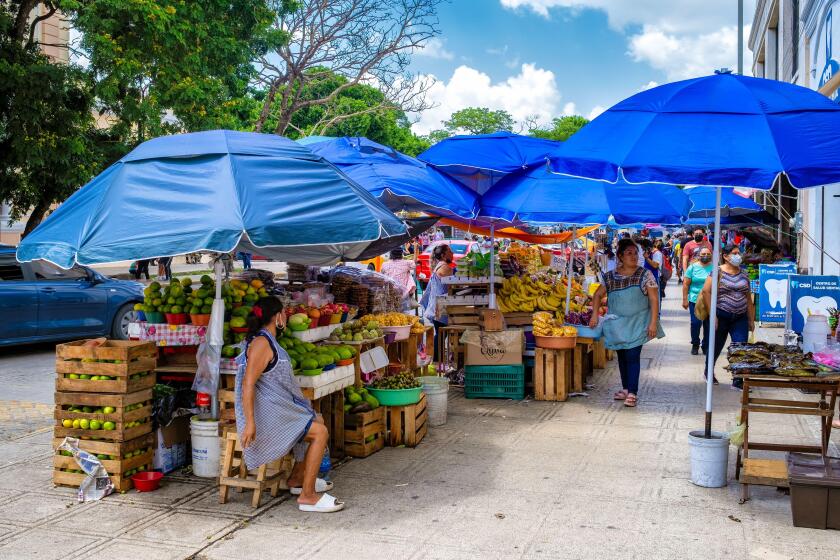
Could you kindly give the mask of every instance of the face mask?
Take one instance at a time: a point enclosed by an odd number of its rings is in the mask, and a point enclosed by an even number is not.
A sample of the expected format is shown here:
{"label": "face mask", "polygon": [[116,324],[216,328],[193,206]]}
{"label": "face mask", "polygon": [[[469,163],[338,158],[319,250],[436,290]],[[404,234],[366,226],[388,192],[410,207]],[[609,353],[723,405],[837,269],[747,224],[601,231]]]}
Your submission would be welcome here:
{"label": "face mask", "polygon": [[729,257],[729,263],[734,266],[739,266],[742,262],[742,258],[740,254],[734,254]]}
{"label": "face mask", "polygon": [[707,263],[711,262],[712,258],[711,255],[703,255],[699,257],[699,260],[703,263]]}
{"label": "face mask", "polygon": [[703,240],[703,236],[702,234],[700,235],[694,235],[694,241],[699,243],[700,242]]}

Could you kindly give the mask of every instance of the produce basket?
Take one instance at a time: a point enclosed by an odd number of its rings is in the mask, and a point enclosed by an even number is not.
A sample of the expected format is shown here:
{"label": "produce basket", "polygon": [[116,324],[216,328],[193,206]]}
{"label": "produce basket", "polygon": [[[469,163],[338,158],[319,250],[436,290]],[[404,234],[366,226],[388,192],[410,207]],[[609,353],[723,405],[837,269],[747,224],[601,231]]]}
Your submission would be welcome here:
{"label": "produce basket", "polygon": [[166,319],[166,323],[176,325],[180,325],[187,324],[187,320],[188,316],[186,313],[180,313],[176,314],[170,313],[165,314]]}
{"label": "produce basket", "polygon": [[405,406],[415,404],[420,400],[423,388],[421,387],[406,389],[377,389],[370,387],[367,388],[369,393],[375,397],[379,401],[380,405],[389,406]]}
{"label": "produce basket", "polygon": [[156,324],[160,324],[164,323],[165,318],[163,313],[157,312],[150,312],[146,311],[148,312],[144,312],[146,319],[148,323]]}
{"label": "produce basket", "polygon": [[541,348],[552,349],[573,349],[576,344],[577,337],[559,337],[535,336],[536,346]]}
{"label": "produce basket", "polygon": [[190,318],[193,325],[202,326],[207,326],[209,325],[211,314],[190,314]]}
{"label": "produce basket", "polygon": [[394,340],[397,341],[405,340],[409,338],[411,329],[411,325],[404,326],[386,326],[381,329],[386,333],[394,333],[395,335]]}

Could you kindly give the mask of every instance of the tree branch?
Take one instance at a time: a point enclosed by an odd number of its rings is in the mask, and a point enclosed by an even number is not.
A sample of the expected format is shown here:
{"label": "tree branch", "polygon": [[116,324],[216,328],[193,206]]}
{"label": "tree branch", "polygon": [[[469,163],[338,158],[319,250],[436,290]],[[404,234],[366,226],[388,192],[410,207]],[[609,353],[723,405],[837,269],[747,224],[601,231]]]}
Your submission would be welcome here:
{"label": "tree branch", "polygon": [[52,17],[57,11],[56,7],[50,3],[47,3],[49,10],[46,14],[35,17],[32,21],[30,25],[29,37],[27,45],[32,45],[34,41],[34,36],[37,24]]}

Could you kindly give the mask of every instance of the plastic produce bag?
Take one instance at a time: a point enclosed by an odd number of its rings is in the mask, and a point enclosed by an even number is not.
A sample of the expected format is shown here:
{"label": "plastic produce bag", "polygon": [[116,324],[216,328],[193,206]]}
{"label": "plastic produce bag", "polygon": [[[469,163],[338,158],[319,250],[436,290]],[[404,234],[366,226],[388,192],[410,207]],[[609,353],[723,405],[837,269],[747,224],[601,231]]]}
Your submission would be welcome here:
{"label": "plastic produce bag", "polygon": [[59,445],[58,449],[70,452],[80,467],[87,475],[78,490],[78,498],[80,502],[100,500],[114,491],[114,486],[106,470],[96,456],[78,448],[79,440],[75,438],[65,437],[64,441]]}
{"label": "plastic produce bag", "polygon": [[193,382],[192,389],[197,392],[205,393],[211,395],[216,395],[218,390],[219,380],[219,366],[221,358],[221,346],[212,345],[208,343],[202,343],[199,347],[197,353],[197,361],[198,365],[196,375]]}
{"label": "plastic produce bag", "polygon": [[729,432],[730,444],[731,445],[737,448],[743,445],[746,429],[746,425],[743,421],[739,412],[737,419],[737,423],[735,427]]}

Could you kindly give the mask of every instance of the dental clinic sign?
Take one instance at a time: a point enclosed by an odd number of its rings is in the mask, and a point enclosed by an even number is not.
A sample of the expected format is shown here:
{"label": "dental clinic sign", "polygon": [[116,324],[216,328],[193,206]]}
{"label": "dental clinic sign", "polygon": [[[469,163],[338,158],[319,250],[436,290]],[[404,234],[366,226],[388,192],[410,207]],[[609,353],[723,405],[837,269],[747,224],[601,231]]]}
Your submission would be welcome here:
{"label": "dental clinic sign", "polygon": [[824,276],[792,275],[789,278],[788,299],[789,305],[786,320],[786,327],[800,334],[808,316],[812,314],[821,314],[829,317],[828,309],[837,308],[840,304],[840,276]]}
{"label": "dental clinic sign", "polygon": [[758,305],[759,313],[758,319],[760,323],[785,323],[788,305],[788,276],[797,272],[795,263],[782,263],[780,264],[759,264],[759,273]]}

